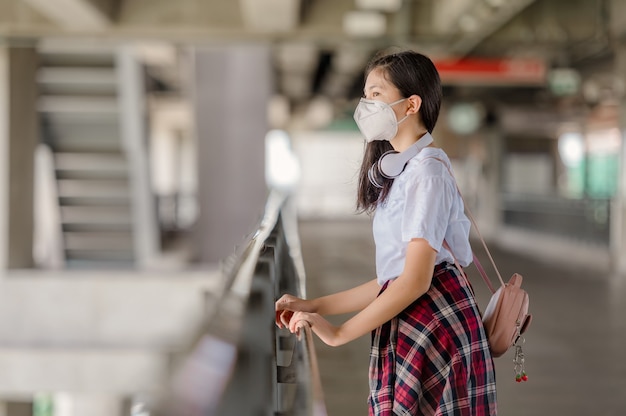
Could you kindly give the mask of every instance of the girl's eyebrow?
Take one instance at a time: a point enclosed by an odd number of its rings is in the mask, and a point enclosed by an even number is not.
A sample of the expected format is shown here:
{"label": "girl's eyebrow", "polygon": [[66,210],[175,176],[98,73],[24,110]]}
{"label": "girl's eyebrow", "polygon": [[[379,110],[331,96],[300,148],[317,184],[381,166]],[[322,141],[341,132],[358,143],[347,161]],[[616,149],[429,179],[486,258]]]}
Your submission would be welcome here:
{"label": "girl's eyebrow", "polygon": [[364,92],[365,94],[368,89],[371,90],[375,88],[381,88],[380,86],[376,85],[372,85],[366,88],[364,88]]}

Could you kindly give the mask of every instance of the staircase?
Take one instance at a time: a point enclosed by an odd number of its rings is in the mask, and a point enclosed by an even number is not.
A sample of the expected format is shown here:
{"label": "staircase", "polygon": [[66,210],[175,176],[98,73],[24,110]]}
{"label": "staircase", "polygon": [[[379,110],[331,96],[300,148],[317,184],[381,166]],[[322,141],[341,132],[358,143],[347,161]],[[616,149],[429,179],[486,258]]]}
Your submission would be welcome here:
{"label": "staircase", "polygon": [[119,268],[132,267],[136,259],[134,244],[129,164],[120,136],[120,117],[115,52],[114,48],[65,48],[60,45],[44,45],[40,49],[41,64],[38,79],[40,92],[39,109],[43,142],[49,146],[53,152],[59,205],[65,253],[66,268]]}

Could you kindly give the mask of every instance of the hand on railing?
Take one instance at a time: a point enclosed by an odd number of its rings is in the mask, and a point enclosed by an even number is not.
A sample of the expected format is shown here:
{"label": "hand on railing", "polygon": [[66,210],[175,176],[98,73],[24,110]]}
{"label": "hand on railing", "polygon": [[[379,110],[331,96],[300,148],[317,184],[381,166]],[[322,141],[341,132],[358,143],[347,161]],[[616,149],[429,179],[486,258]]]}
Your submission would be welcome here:
{"label": "hand on railing", "polygon": [[289,324],[294,313],[298,311],[315,312],[315,309],[310,300],[306,300],[289,294],[285,294],[275,302],[275,306],[276,314],[275,318],[276,324],[279,328],[289,328]]}

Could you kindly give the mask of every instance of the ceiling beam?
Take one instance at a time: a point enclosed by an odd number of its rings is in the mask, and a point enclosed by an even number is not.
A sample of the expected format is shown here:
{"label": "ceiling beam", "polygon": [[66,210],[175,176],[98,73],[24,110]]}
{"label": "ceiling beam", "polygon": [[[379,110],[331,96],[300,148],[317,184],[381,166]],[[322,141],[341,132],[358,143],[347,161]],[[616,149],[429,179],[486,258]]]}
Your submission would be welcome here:
{"label": "ceiling beam", "polygon": [[251,31],[272,32],[285,32],[292,31],[297,28],[300,23],[300,16],[301,12],[300,8],[301,4],[300,0],[239,0],[242,14],[242,18],[246,27]]}
{"label": "ceiling beam", "polygon": [[510,0],[502,2],[494,2],[499,5],[493,8],[482,2],[476,2],[472,4],[469,10],[460,17],[459,24],[462,20],[474,22],[474,28],[463,30],[463,24],[458,25],[460,28],[457,34],[459,38],[449,49],[458,57],[464,57],[470,53],[481,43],[505,25],[526,8],[537,0]]}
{"label": "ceiling beam", "polygon": [[21,0],[62,28],[70,30],[86,30],[95,31],[104,30],[110,27],[113,20],[113,15],[119,0],[57,0],[53,1],[47,0]]}

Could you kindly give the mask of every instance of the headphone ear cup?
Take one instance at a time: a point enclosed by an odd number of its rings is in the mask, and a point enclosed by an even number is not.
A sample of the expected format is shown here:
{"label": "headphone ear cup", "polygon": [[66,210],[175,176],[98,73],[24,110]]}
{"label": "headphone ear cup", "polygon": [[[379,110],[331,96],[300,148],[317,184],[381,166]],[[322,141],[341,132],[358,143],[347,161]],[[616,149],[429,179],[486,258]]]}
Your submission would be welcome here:
{"label": "headphone ear cup", "polygon": [[389,179],[393,179],[399,175],[404,169],[405,163],[403,163],[401,167],[397,166],[398,164],[398,157],[396,156],[401,154],[397,151],[393,150],[389,150],[382,155],[378,160],[376,164],[379,172],[382,177]]}
{"label": "headphone ear cup", "polygon": [[383,185],[384,179],[379,170],[378,163],[374,163],[370,168],[368,171],[368,178],[371,184],[377,188],[383,188]]}

